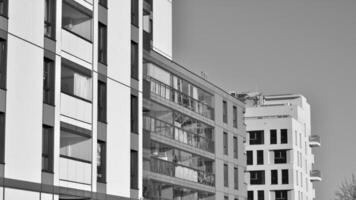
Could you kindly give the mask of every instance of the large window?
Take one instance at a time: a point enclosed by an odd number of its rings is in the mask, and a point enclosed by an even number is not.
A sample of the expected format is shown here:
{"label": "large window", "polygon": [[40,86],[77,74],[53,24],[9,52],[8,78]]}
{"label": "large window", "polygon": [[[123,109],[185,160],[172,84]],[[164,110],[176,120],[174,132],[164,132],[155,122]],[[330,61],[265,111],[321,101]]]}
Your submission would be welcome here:
{"label": "large window", "polygon": [[277,130],[275,129],[271,129],[270,132],[270,144],[277,144]]}
{"label": "large window", "polygon": [[236,167],[234,167],[234,189],[238,190],[239,186],[239,181],[238,168]]}
{"label": "large window", "polygon": [[5,161],[4,156],[5,158],[5,113],[0,112],[0,164],[3,164]]}
{"label": "large window", "polygon": [[103,141],[98,140],[97,147],[97,181],[100,182],[105,182],[106,180],[106,143]]}
{"label": "large window", "polygon": [[44,63],[43,82],[43,102],[50,105],[54,105],[55,101],[55,65],[54,61],[46,58],[44,58]]}
{"label": "large window", "polygon": [[256,131],[249,131],[249,141],[250,145],[257,145],[264,144],[264,132],[263,130],[260,130]]}
{"label": "large window", "polygon": [[264,200],[264,191],[263,190],[259,190],[258,193],[258,200]]}
{"label": "large window", "polygon": [[288,142],[288,133],[287,129],[281,129],[281,144],[287,144]]}
{"label": "large window", "polygon": [[271,170],[271,184],[278,184],[278,170]]}
{"label": "large window", "polygon": [[7,17],[8,13],[8,0],[0,0],[0,15],[6,17]]}
{"label": "large window", "polygon": [[45,36],[50,38],[53,39],[55,38],[55,30],[56,24],[55,26],[56,6],[56,0],[44,0],[45,2],[44,28],[44,34]]}
{"label": "large window", "polygon": [[288,200],[288,191],[284,190],[279,190],[281,191],[275,191],[275,199],[278,200]]}
{"label": "large window", "polygon": [[261,170],[259,171],[250,171],[250,184],[253,185],[258,185],[265,184],[265,171]]}
{"label": "large window", "polygon": [[7,50],[6,40],[0,38],[0,89],[6,89],[6,70]]}
{"label": "large window", "polygon": [[289,184],[289,173],[288,169],[283,169],[282,172],[282,184]]}
{"label": "large window", "polygon": [[138,189],[138,152],[134,150],[131,150],[131,188],[136,189]]}
{"label": "large window", "polygon": [[248,151],[246,152],[247,154],[247,165],[253,165],[253,151]]}
{"label": "large window", "polygon": [[229,178],[228,175],[229,177],[228,172],[228,164],[224,164],[224,186],[227,187],[228,187]]}
{"label": "large window", "polygon": [[237,107],[235,106],[233,106],[233,127],[236,128],[238,127],[238,116]]}
{"label": "large window", "polygon": [[227,111],[228,113],[227,108],[227,102],[225,101],[223,101],[223,121],[224,123],[228,123],[228,116]]}
{"label": "large window", "polygon": [[106,65],[107,63],[107,26],[99,22],[98,29],[98,62],[99,62]]}
{"label": "large window", "polygon": [[287,163],[287,150],[275,150],[274,153],[274,163],[277,164],[283,164]]}
{"label": "large window", "polygon": [[63,2],[62,13],[62,28],[86,40],[91,41],[92,41],[92,11],[91,11],[77,3],[72,0],[64,0]]}
{"label": "large window", "polygon": [[138,0],[131,0],[131,21],[132,25],[137,26],[138,28],[139,22],[139,4]]}
{"label": "large window", "polygon": [[106,123],[107,109],[107,90],[106,83],[101,81],[98,81],[98,121],[105,123]]}
{"label": "large window", "polygon": [[139,117],[138,108],[138,97],[134,95],[131,95],[131,132],[136,133],[138,133],[138,115]]}
{"label": "large window", "polygon": [[223,141],[224,155],[228,155],[228,133],[224,132],[223,133]]}
{"label": "large window", "polygon": [[42,134],[42,170],[45,171],[49,172],[53,172],[53,162],[54,154],[53,156],[54,146],[54,138],[53,133],[54,135],[53,128],[54,127],[43,125]]}
{"label": "large window", "polygon": [[131,41],[131,77],[134,79],[138,80],[138,74],[139,76],[138,69],[138,64],[139,66],[138,57],[138,44],[135,42]]}
{"label": "large window", "polygon": [[254,191],[248,191],[247,195],[247,197],[248,195],[247,200],[254,200]]}
{"label": "large window", "polygon": [[238,157],[238,138],[234,136],[233,139],[233,148],[234,158],[237,159]]}
{"label": "large window", "polygon": [[257,150],[257,165],[263,165],[264,163],[264,155],[263,150]]}
{"label": "large window", "polygon": [[88,130],[78,127],[64,123],[61,123],[60,142],[60,155],[63,157],[89,163],[91,162],[92,158],[91,151],[92,153],[91,143],[92,145],[91,138],[91,132]]}
{"label": "large window", "polygon": [[91,72],[88,70],[76,65],[76,64],[70,62],[62,59],[62,63],[61,84],[61,91],[66,94],[80,98],[89,101],[91,101],[92,97],[92,83]]}

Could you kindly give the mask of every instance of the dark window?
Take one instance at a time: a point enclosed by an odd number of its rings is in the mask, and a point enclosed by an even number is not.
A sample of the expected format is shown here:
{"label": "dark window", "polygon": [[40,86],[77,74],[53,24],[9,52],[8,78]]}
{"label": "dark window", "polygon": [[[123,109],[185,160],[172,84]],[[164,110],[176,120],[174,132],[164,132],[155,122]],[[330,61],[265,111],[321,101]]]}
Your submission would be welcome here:
{"label": "dark window", "polygon": [[280,164],[287,163],[287,151],[285,150],[275,150],[274,153],[274,163],[276,164]]}
{"label": "dark window", "polygon": [[264,131],[262,130],[258,130],[260,131],[251,131],[249,132],[250,140],[250,145],[255,145],[264,144]]}
{"label": "dark window", "polygon": [[224,200],[228,200],[229,199],[228,196],[224,196]]}
{"label": "dark window", "polygon": [[239,181],[238,168],[236,167],[234,167],[234,189],[238,190],[239,186]]}
{"label": "dark window", "polygon": [[45,171],[49,172],[53,172],[54,145],[54,136],[53,127],[43,125],[42,136],[42,170]]}
{"label": "dark window", "polygon": [[0,162],[2,165],[5,161],[4,156],[5,158],[5,113],[0,112]]}
{"label": "dark window", "polygon": [[54,61],[46,58],[44,58],[44,63],[43,82],[43,102],[50,105],[54,105],[55,101],[55,65]]}
{"label": "dark window", "polygon": [[99,0],[99,4],[103,6],[103,7],[107,7],[107,0]]}
{"label": "dark window", "polygon": [[288,191],[284,190],[279,190],[281,191],[275,191],[275,199],[278,200],[288,200]]}
{"label": "dark window", "polygon": [[277,130],[276,129],[272,129],[271,131],[270,129],[270,144],[277,144]]}
{"label": "dark window", "polygon": [[64,0],[62,5],[62,28],[86,40],[91,41],[92,41],[92,11],[77,3],[72,0]]}
{"label": "dark window", "polygon": [[228,176],[229,176],[228,173],[228,165],[226,164],[224,164],[224,186],[227,187],[228,187],[228,181],[229,183]]}
{"label": "dark window", "polygon": [[261,170],[262,171],[250,171],[250,184],[253,185],[260,185],[265,184],[265,171]]}
{"label": "dark window", "polygon": [[131,41],[131,77],[134,79],[138,80],[138,64],[139,66],[138,61],[138,44],[135,42]]}
{"label": "dark window", "polygon": [[247,165],[253,165],[253,151],[247,151]]}
{"label": "dark window", "polygon": [[98,121],[105,123],[106,123],[107,107],[107,92],[106,83],[101,81],[98,81]]}
{"label": "dark window", "polygon": [[237,107],[235,106],[233,106],[233,127],[236,128],[238,127],[238,118]]}
{"label": "dark window", "polygon": [[271,170],[271,184],[278,184],[278,170]]}
{"label": "dark window", "polygon": [[224,154],[227,155],[228,155],[228,135],[225,131],[223,134],[223,142]]}
{"label": "dark window", "polygon": [[54,39],[55,39],[55,23],[56,7],[56,0],[45,0],[45,6],[44,25],[44,35],[49,38]]}
{"label": "dark window", "polygon": [[252,191],[248,191],[248,195],[247,200],[254,200],[254,192]]}
{"label": "dark window", "polygon": [[0,15],[6,17],[7,17],[8,13],[8,0],[0,0]]}
{"label": "dark window", "polygon": [[107,26],[101,23],[99,23],[98,28],[98,62],[99,62],[106,65],[107,63]]}
{"label": "dark window", "polygon": [[103,141],[99,141],[98,139],[97,148],[97,181],[100,182],[105,182],[106,180],[106,143]]}
{"label": "dark window", "polygon": [[224,123],[228,123],[228,119],[227,108],[227,102],[225,101],[223,101],[223,121]]}
{"label": "dark window", "polygon": [[258,200],[264,200],[264,191],[258,191]]}
{"label": "dark window", "polygon": [[131,150],[131,188],[136,189],[138,189],[138,152],[133,150]]}
{"label": "dark window", "polygon": [[136,133],[138,133],[138,97],[133,95],[131,95],[131,132]]}
{"label": "dark window", "polygon": [[7,55],[6,57],[7,51],[7,43],[5,39],[0,38],[0,89],[6,89],[6,65]]}
{"label": "dark window", "polygon": [[285,144],[288,143],[288,133],[287,129],[281,129],[281,144]]}
{"label": "dark window", "polygon": [[139,22],[139,7],[138,0],[131,0],[131,21],[132,25],[137,26],[138,28]]}
{"label": "dark window", "polygon": [[264,163],[264,157],[263,150],[258,150],[257,153],[257,165],[263,165]]}
{"label": "dark window", "polygon": [[282,172],[282,184],[289,184],[289,173],[288,169],[283,169]]}
{"label": "dark window", "polygon": [[237,160],[238,156],[238,141],[237,137],[233,137],[233,148],[234,158],[236,158]]}

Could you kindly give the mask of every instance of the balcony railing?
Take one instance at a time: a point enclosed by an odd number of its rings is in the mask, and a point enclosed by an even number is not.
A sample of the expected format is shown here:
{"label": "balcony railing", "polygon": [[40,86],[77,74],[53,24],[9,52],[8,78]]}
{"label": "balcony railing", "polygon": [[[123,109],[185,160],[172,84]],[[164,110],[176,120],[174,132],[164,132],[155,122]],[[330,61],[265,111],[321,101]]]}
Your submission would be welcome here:
{"label": "balcony railing", "polygon": [[311,135],[309,138],[309,143],[311,147],[317,147],[321,146],[321,143],[320,136],[316,135]]}
{"label": "balcony railing", "polygon": [[143,127],[146,131],[150,131],[151,132],[170,139],[178,141],[196,148],[204,150],[209,152],[214,153],[214,147],[215,143],[211,139],[195,134],[174,126],[168,123],[154,118],[149,116],[144,116],[143,119]]}
{"label": "balcony railing", "polygon": [[150,160],[144,160],[144,170],[149,171],[156,173],[162,174],[167,176],[179,178],[190,181],[210,186],[215,186],[215,175],[201,170],[196,169],[176,163],[167,161],[162,159],[151,157]]}
{"label": "balcony railing", "polygon": [[175,103],[186,108],[203,116],[213,120],[214,118],[214,108],[203,102],[193,98],[174,88],[160,81],[148,76],[144,78],[149,81],[151,86],[150,88],[150,92],[160,97]]}
{"label": "balcony railing", "polygon": [[311,180],[312,181],[321,181],[321,174],[320,170],[311,170],[310,174]]}

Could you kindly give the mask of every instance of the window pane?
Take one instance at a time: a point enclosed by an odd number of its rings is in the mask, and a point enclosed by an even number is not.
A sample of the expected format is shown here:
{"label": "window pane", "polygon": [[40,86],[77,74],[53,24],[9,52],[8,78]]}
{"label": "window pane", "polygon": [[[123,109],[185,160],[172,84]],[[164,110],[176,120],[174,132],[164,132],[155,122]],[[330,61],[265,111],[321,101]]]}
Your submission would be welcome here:
{"label": "window pane", "polygon": [[276,170],[271,170],[271,184],[278,184],[278,171]]}
{"label": "window pane", "polygon": [[56,10],[55,8],[56,0],[45,0],[44,25],[44,35],[50,38],[54,39],[55,37],[55,14]]}
{"label": "window pane", "polygon": [[62,20],[62,27],[67,30],[87,40],[91,41],[92,39],[92,14],[89,10],[82,6],[77,3],[76,3],[71,0],[65,0],[63,1]]}
{"label": "window pane", "polygon": [[264,131],[262,130],[258,130],[260,131],[249,131],[249,138],[250,136],[249,141],[250,145],[257,145],[264,144]]}
{"label": "window pane", "polygon": [[131,150],[131,188],[138,189],[138,152],[133,150]]}
{"label": "window pane", "polygon": [[283,169],[282,172],[282,184],[289,184],[289,174],[288,169]]}
{"label": "window pane", "polygon": [[47,104],[54,105],[54,98],[55,92],[54,94],[55,86],[55,72],[54,61],[53,61],[46,58],[45,57],[44,61],[43,84],[43,102]]}
{"label": "window pane", "polygon": [[131,132],[136,133],[138,133],[138,97],[133,95],[131,95]]}
{"label": "window pane", "polygon": [[247,165],[253,165],[253,152],[251,151],[247,151]]}
{"label": "window pane", "polygon": [[5,147],[5,113],[0,112],[0,163],[2,164],[4,163]]}
{"label": "window pane", "polygon": [[223,134],[223,142],[224,154],[227,155],[228,155],[228,135],[225,131]]}
{"label": "window pane", "polygon": [[43,125],[42,138],[42,170],[53,172],[53,160],[54,154],[53,156],[54,143],[53,138],[54,140],[53,133],[53,127]]}
{"label": "window pane", "polygon": [[233,106],[233,127],[237,128],[237,122],[238,124],[237,119],[237,107],[235,106]]}
{"label": "window pane", "polygon": [[226,164],[224,164],[224,186],[227,187],[228,187],[228,165]]}
{"label": "window pane", "polygon": [[6,53],[7,49],[6,40],[0,38],[0,88],[2,89],[6,89],[6,62],[7,58]]}
{"label": "window pane", "polygon": [[97,181],[101,182],[105,182],[106,180],[106,143],[102,141],[98,141],[97,148]]}
{"label": "window pane", "polygon": [[60,154],[67,157],[81,160],[91,162],[91,139],[89,135],[87,136],[83,136],[86,134],[81,134],[75,131],[67,129],[68,128],[61,128],[60,139]]}
{"label": "window pane", "polygon": [[107,64],[107,27],[103,24],[99,23],[98,43],[98,61],[103,64]]}
{"label": "window pane", "polygon": [[98,81],[98,121],[106,123],[107,104],[107,96],[106,87],[106,83],[101,81]]}
{"label": "window pane", "polygon": [[134,42],[131,42],[131,77],[137,80],[138,80],[138,44]]}
{"label": "window pane", "polygon": [[239,178],[238,173],[238,169],[236,166],[234,169],[234,189],[236,189],[236,191],[239,187],[239,183],[237,182],[239,182],[238,178],[239,180],[238,176]]}
{"label": "window pane", "polygon": [[233,144],[234,154],[234,158],[236,158],[237,160],[238,156],[238,141],[237,137],[234,137],[233,140]]}
{"label": "window pane", "polygon": [[227,112],[227,102],[225,101],[223,101],[223,122],[226,123],[227,123],[228,119]]}
{"label": "window pane", "polygon": [[105,7],[107,7],[107,0],[99,0],[99,4]]}
{"label": "window pane", "polygon": [[138,0],[131,0],[131,23],[136,26],[138,26],[139,21],[138,10],[139,12],[138,5]]}
{"label": "window pane", "polygon": [[272,129],[271,131],[270,129],[270,144],[277,144],[277,130],[276,129]]}
{"label": "window pane", "polygon": [[258,150],[257,153],[257,164],[259,165],[263,165],[264,161],[264,159],[263,150]]}
{"label": "window pane", "polygon": [[288,143],[288,133],[287,129],[281,129],[281,144],[285,144]]}
{"label": "window pane", "polygon": [[7,13],[8,8],[7,4],[8,0],[0,0],[0,15],[7,17],[7,15],[8,11]]}

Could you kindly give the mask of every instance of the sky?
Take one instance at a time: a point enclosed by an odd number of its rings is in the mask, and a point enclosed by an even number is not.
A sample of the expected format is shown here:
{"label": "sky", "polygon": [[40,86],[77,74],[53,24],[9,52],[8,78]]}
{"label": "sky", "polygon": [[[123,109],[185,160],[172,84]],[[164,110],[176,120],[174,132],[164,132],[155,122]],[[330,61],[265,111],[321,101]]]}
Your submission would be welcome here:
{"label": "sky", "polygon": [[356,0],[350,0],[205,0],[173,0],[173,59],[184,66],[199,74],[202,70],[207,74],[208,80],[230,91],[244,92],[249,91],[258,91],[266,94],[289,93],[296,93],[305,95],[311,105],[312,134],[317,134],[321,136],[322,147],[313,149],[316,161],[314,168],[321,170],[323,181],[315,184],[317,200],[327,200],[334,199],[334,193],[339,184],[354,173],[356,175],[356,131],[355,126],[356,120]]}

